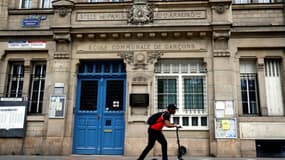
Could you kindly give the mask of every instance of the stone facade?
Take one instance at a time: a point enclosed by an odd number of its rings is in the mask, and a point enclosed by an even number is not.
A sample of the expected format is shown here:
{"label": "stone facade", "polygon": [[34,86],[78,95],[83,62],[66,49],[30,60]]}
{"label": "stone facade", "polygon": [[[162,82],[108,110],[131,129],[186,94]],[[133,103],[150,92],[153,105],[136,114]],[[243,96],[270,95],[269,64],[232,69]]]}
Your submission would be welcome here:
{"label": "stone facade", "polygon": [[[269,108],[266,98],[266,90],[264,68],[266,58],[281,59],[283,110],[285,102],[285,51],[285,28],[284,3],[246,4],[242,5],[236,4],[230,0],[170,1],[148,0],[138,0],[121,2],[99,3],[88,3],[84,0],[55,0],[52,4],[53,8],[45,9],[38,9],[39,0],[33,1],[31,9],[19,9],[19,0],[1,0],[0,7],[0,97],[6,97],[10,62],[24,61],[25,72],[22,97],[29,97],[30,76],[32,65],[35,61],[45,61],[47,65],[44,92],[42,114],[28,114],[26,122],[26,136],[22,138],[0,138],[0,154],[65,155],[72,154],[73,143],[74,113],[77,96],[77,81],[78,67],[81,61],[96,60],[123,60],[126,66],[127,80],[127,91],[126,98],[124,155],[138,155],[146,144],[147,134],[147,126],[145,122],[148,116],[155,111],[154,76],[155,65],[159,60],[184,59],[201,59],[206,67],[207,75],[207,114],[208,122],[207,129],[199,130],[184,129],[180,132],[181,142],[189,149],[188,156],[245,157],[256,157],[256,150],[255,139],[270,139],[285,140],[285,115],[271,116],[267,113]],[[240,59],[256,59],[257,65],[260,115],[256,116],[243,115],[240,78]],[[215,101],[233,101],[233,117],[237,119],[237,138],[215,138]],[[55,119],[49,117],[49,97],[55,93],[55,83],[63,83],[66,100],[66,106],[64,118]],[[144,108],[134,107],[129,106],[129,93],[149,93],[149,106]],[[168,140],[169,155],[176,155],[176,136],[174,130],[166,130],[165,135]],[[13,41],[40,41],[44,43],[45,47],[36,47],[10,46]],[[40,25],[23,24],[26,18],[35,18]],[[162,154],[157,144],[151,154],[156,155]],[[263,133],[266,128],[270,129]]]}

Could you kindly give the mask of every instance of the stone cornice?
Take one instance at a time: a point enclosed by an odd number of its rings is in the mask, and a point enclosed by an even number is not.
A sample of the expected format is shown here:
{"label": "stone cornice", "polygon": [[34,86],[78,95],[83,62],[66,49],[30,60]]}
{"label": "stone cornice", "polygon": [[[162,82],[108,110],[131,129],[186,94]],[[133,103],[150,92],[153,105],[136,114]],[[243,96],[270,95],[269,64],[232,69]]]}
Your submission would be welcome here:
{"label": "stone cornice", "polygon": [[198,31],[193,32],[189,31],[174,31],[172,32],[168,31],[164,32],[111,32],[87,33],[72,33],[72,36],[76,39],[86,39],[86,38],[91,40],[94,39],[136,39],[140,40],[144,39],[157,39],[155,38],[164,39],[190,39],[196,37],[202,38],[211,35],[211,33],[207,31],[207,32],[202,31],[198,32]]}

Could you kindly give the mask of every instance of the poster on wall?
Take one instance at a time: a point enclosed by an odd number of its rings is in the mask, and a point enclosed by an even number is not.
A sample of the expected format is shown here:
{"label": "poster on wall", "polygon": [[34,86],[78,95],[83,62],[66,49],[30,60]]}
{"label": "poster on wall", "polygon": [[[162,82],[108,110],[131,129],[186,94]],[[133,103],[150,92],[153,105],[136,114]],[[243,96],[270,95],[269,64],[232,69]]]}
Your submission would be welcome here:
{"label": "poster on wall", "polygon": [[49,118],[64,118],[65,110],[66,97],[64,96],[52,96],[50,97],[49,108]]}
{"label": "poster on wall", "polygon": [[215,137],[218,138],[237,138],[237,129],[236,118],[216,118],[215,121]]}
{"label": "poster on wall", "polygon": [[12,98],[7,99],[3,98],[1,98],[0,101],[0,137],[24,137],[25,135],[25,128],[26,114],[27,102],[22,100],[20,101],[17,99],[16,98],[14,102]]}
{"label": "poster on wall", "polygon": [[218,100],[220,101],[216,101],[215,104],[215,114],[216,118],[232,117],[234,116],[234,110],[233,101],[226,101]]}

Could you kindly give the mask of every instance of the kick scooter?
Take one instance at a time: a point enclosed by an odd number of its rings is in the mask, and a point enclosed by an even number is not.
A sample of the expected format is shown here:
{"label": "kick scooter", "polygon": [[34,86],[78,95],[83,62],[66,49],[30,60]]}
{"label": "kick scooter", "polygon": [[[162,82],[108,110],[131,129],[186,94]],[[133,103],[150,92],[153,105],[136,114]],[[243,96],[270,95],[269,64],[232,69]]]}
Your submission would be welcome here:
{"label": "kick scooter", "polygon": [[180,144],[179,135],[178,131],[179,133],[179,128],[181,128],[181,126],[177,127],[176,128],[176,134],[177,138],[178,150],[177,160],[183,160],[182,156],[186,154],[187,151],[185,146],[181,146]]}

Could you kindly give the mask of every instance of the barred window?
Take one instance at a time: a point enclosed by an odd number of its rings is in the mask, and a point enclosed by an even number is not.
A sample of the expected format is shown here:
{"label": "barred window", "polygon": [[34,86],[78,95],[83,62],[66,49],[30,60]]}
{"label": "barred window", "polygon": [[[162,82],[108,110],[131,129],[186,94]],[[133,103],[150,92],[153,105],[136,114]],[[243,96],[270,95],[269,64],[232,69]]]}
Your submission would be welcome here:
{"label": "barred window", "polygon": [[52,1],[55,1],[53,0],[41,0],[40,4],[40,8],[52,8]]}
{"label": "barred window", "polygon": [[22,62],[14,62],[10,63],[10,71],[8,77],[8,84],[6,93],[6,97],[22,97],[22,93],[24,78],[24,63]]}
{"label": "barred window", "polygon": [[129,0],[89,0],[89,2],[122,2],[127,1]]}
{"label": "barred window", "polygon": [[44,94],[44,90],[46,74],[46,64],[44,63],[34,63],[31,77],[30,93],[29,98],[29,113],[42,113],[43,99]]}
{"label": "barred window", "polygon": [[253,3],[251,4],[258,3],[280,3],[284,1],[282,0],[234,0],[234,3],[237,4],[248,4]]}
{"label": "barred window", "polygon": [[155,69],[155,95],[154,100],[157,107],[157,111],[161,111],[165,110],[168,104],[173,103],[177,104],[178,108],[175,115],[171,119],[172,122],[182,125],[184,129],[208,129],[208,113],[207,100],[206,69],[204,63],[200,60],[161,60],[156,64]]}
{"label": "barred window", "polygon": [[258,96],[259,98],[258,91],[258,84],[256,70],[256,62],[253,60],[242,60],[240,63],[240,70],[241,86],[242,106],[243,110],[243,114],[253,115],[257,115],[259,112],[259,105]]}
{"label": "barred window", "polygon": [[20,8],[27,9],[32,8],[32,0],[21,0],[20,3]]}

